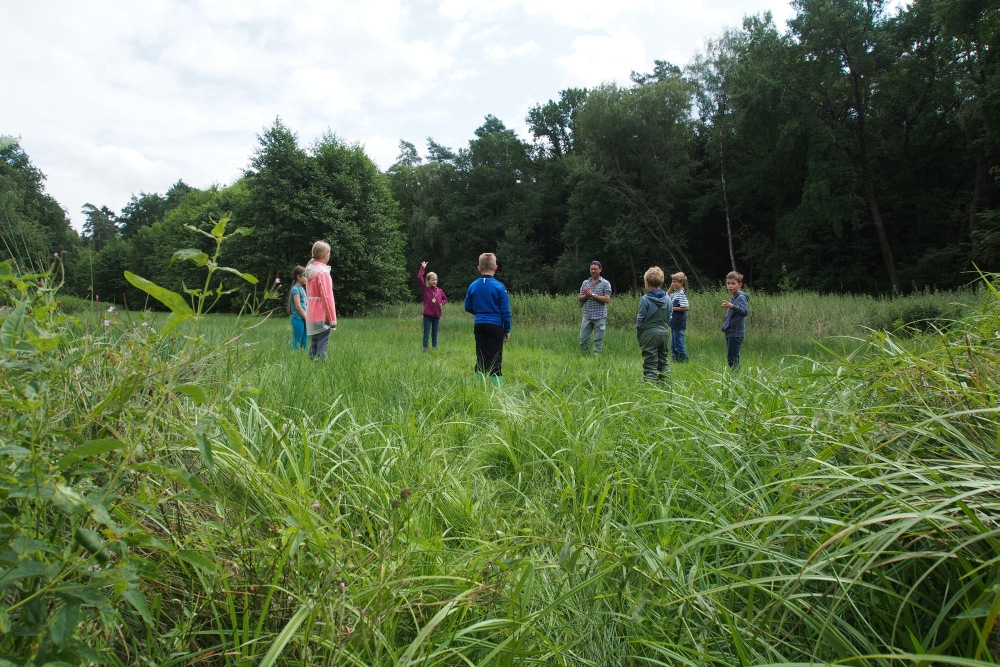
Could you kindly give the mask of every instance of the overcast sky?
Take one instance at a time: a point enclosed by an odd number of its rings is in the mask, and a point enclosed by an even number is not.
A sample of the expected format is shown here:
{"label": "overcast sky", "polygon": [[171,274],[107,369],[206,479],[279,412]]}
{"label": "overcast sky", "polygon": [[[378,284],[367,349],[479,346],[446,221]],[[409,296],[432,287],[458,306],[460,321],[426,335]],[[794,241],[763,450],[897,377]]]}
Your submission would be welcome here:
{"label": "overcast sky", "polygon": [[424,155],[427,136],[454,148],[465,146],[486,114],[493,114],[528,139],[524,118],[530,106],[556,97],[561,88],[627,81],[631,70],[652,71],[654,58],[685,65],[709,38],[741,22],[743,16],[770,10],[781,28],[793,12],[786,0],[402,0],[270,2],[253,0],[102,2],[0,0],[0,134],[21,135],[23,148],[48,177],[47,189],[67,210],[78,229],[84,202],[120,210],[133,192],[163,192],[179,178],[196,187],[230,183],[241,175],[256,144],[256,136],[279,115],[306,146],[329,128],[348,141],[359,141],[383,170],[395,161],[401,137],[415,143]]}

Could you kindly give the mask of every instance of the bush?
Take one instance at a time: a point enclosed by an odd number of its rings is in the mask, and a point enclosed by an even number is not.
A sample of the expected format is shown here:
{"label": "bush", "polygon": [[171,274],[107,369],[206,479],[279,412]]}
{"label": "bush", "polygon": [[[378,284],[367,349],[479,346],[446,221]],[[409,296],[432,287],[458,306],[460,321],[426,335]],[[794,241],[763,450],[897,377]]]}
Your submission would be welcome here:
{"label": "bush", "polygon": [[93,309],[94,305],[92,301],[66,294],[60,294],[57,298],[56,303],[62,311],[67,314],[79,314]]}

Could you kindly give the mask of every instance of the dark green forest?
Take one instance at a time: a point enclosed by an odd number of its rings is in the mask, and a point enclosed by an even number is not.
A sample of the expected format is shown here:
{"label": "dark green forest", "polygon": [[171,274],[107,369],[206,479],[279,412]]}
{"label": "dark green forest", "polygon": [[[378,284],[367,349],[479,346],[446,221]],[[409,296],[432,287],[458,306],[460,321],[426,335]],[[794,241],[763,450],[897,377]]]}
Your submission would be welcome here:
{"label": "dark green forest", "polygon": [[687,273],[694,288],[714,286],[735,266],[754,289],[892,294],[971,283],[976,270],[1000,270],[1000,10],[994,0],[917,0],[898,12],[875,0],[796,0],[796,16],[783,30],[767,15],[753,16],[715,39],[685,67],[658,60],[627,82],[560,91],[552,100],[528,111],[529,137],[522,137],[489,114],[466,147],[448,148],[428,137],[423,157],[415,142],[401,140],[398,161],[383,173],[359,146],[328,133],[307,145],[279,119],[260,133],[242,177],[230,186],[199,190],[179,181],[163,194],[139,192],[120,212],[87,203],[82,235],[71,229],[65,211],[44,191],[44,176],[16,143],[0,151],[0,254],[27,266],[47,262],[59,252],[69,294],[136,306],[141,297],[121,276],[127,269],[173,289],[182,289],[188,269],[169,261],[176,248],[198,247],[203,238],[192,230],[225,213],[256,232],[228,246],[226,262],[270,281],[306,261],[314,239],[330,241],[338,303],[348,314],[414,295],[412,275],[424,259],[439,273],[443,289],[459,295],[472,275],[479,252],[497,252],[501,278],[513,291],[558,293],[577,289],[591,259],[600,259],[616,291],[638,288],[643,271],[652,264]]}

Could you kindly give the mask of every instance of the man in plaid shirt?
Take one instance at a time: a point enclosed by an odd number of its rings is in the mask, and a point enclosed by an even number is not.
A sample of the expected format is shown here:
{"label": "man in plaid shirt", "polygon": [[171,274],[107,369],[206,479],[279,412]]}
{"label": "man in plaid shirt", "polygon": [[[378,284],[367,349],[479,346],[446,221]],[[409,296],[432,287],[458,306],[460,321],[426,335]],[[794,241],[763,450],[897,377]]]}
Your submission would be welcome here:
{"label": "man in plaid shirt", "polygon": [[607,303],[611,300],[612,290],[610,283],[605,279],[601,277],[602,265],[600,261],[594,260],[590,266],[590,278],[584,280],[580,290],[579,299],[583,312],[580,336],[581,351],[585,354],[590,351],[590,337],[593,332],[593,353],[596,357],[603,350],[603,342],[607,320]]}

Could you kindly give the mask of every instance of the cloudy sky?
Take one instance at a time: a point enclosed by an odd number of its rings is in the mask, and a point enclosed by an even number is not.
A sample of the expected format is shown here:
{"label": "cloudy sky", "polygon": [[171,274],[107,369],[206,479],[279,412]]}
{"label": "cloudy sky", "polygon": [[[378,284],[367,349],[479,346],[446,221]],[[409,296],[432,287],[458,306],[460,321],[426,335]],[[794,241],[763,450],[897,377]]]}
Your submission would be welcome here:
{"label": "cloudy sky", "polygon": [[17,135],[35,164],[48,175],[47,190],[66,208],[78,229],[82,221],[81,206],[88,202],[120,210],[133,192],[163,192],[179,178],[196,187],[230,183],[242,173],[260,131],[278,116],[308,144],[329,128],[347,140],[360,142],[383,169],[394,162],[401,137],[416,143],[423,153],[427,136],[454,148],[465,146],[487,113],[495,115],[526,137],[524,118],[529,107],[556,97],[561,88],[627,81],[631,70],[651,71],[654,58],[685,65],[708,38],[740,23],[743,15],[771,11],[780,26],[793,14],[787,0],[403,0],[273,2],[264,0],[148,0],[140,2],[0,1],[0,83],[0,134]]}

